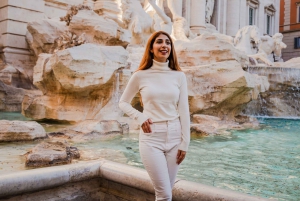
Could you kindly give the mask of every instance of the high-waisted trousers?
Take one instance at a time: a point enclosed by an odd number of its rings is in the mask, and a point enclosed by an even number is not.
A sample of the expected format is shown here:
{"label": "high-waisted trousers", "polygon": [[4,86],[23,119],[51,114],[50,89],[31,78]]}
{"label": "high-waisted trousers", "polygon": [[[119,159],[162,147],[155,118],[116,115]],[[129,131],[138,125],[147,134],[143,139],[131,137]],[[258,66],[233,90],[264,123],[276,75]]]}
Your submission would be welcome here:
{"label": "high-waisted trousers", "polygon": [[155,190],[156,201],[172,201],[172,191],[178,170],[179,166],[176,162],[176,158],[178,151],[178,147],[181,142],[181,125],[179,119],[161,122],[151,124],[152,133],[144,133],[142,129],[140,130],[139,143],[139,148],[142,161],[150,177]]}

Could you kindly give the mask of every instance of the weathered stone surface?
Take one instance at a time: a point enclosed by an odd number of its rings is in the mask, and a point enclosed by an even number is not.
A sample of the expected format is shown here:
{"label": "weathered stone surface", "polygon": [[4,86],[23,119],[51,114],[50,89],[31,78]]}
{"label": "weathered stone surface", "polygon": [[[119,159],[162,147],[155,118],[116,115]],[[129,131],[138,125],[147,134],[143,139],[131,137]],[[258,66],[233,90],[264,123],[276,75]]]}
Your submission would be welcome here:
{"label": "weathered stone surface", "polygon": [[216,116],[222,118],[232,119],[239,114],[244,105],[252,100],[257,98],[259,93],[265,91],[270,87],[266,77],[256,75],[245,72],[237,61],[228,61],[226,62],[221,62],[208,65],[188,67],[184,67],[183,70],[187,77],[189,93],[189,98],[190,112],[193,114],[204,114]]}
{"label": "weathered stone surface", "polygon": [[116,120],[106,121],[91,120],[87,120],[82,122],[81,122],[72,128],[69,129],[69,132],[73,132],[77,134],[91,134],[91,133],[100,135],[117,134],[123,134],[122,125],[117,121]]}
{"label": "weathered stone surface", "polygon": [[273,65],[276,67],[291,68],[300,68],[300,57],[295,57],[297,58],[293,58],[285,62],[275,62]]}
{"label": "weathered stone surface", "polygon": [[239,62],[243,67],[249,62],[248,56],[235,48],[232,44],[228,42],[223,39],[218,37],[218,35],[203,34],[188,42],[182,41],[176,41],[175,44],[176,48],[176,52],[178,56],[178,61],[181,67],[187,67],[196,66],[218,62],[229,61],[235,61]]}
{"label": "weathered stone surface", "polygon": [[27,40],[31,50],[33,50],[35,55],[37,56],[41,53],[53,53],[55,46],[55,40],[65,32],[68,31],[68,27],[66,26],[64,22],[60,22],[58,18],[54,18],[52,19],[38,19],[35,21],[29,22],[27,26],[28,31],[26,35]]}
{"label": "weathered stone surface", "polygon": [[81,122],[73,127],[66,129],[60,132],[64,133],[72,139],[72,141],[89,141],[97,139],[106,139],[110,138],[124,134],[127,134],[128,130],[128,125],[123,123],[121,125],[118,121],[114,120],[106,120],[102,121],[96,120],[86,120],[82,122]]}
{"label": "weathered stone surface", "polygon": [[138,68],[144,53],[145,49],[145,47],[136,45],[137,46],[132,45],[128,45],[126,49],[129,53],[127,63],[128,61],[129,66],[133,73],[137,68]]}
{"label": "weathered stone surface", "polygon": [[[300,97],[300,67],[292,68],[287,68],[283,67],[249,67],[246,71],[267,77],[270,84],[269,90],[260,94],[259,98],[250,102],[244,110],[243,112],[248,115],[263,116],[270,116],[286,118],[300,117],[300,107],[299,103]],[[294,61],[298,61],[295,58]]]}
{"label": "weathered stone surface", "polygon": [[69,26],[69,30],[77,34],[77,35],[81,35],[83,32],[86,33],[86,38],[87,42],[106,45],[120,45],[124,47],[128,45],[131,39],[131,35],[128,30],[121,28],[118,23],[111,19],[109,19],[104,16],[100,16],[91,10],[79,10],[77,14],[73,16]]}
{"label": "weathered stone surface", "polygon": [[37,90],[28,90],[11,86],[4,84],[0,79],[0,111],[15,112],[20,112],[22,109],[22,102],[25,96],[33,98],[34,97],[40,95],[42,95],[41,91]]}
{"label": "weathered stone surface", "polygon": [[112,118],[111,116],[107,119],[115,119],[121,112],[117,107],[115,114],[111,107],[117,106],[115,103],[121,92],[119,86],[124,86],[122,73],[119,69],[127,66],[127,61],[128,54],[122,46],[103,46],[92,44],[85,44],[83,45],[59,51],[51,56],[48,54],[40,54],[37,64],[34,68],[35,74],[33,82],[39,89],[43,91],[44,95],[33,99],[24,99],[23,108],[23,112],[25,116],[35,119],[52,119],[66,121],[81,121],[87,119],[102,119],[106,116],[99,111],[108,104],[111,105],[109,112],[114,114]]}
{"label": "weathered stone surface", "polygon": [[40,138],[44,138],[46,137],[46,133],[44,129],[41,125],[36,122],[30,121],[14,121],[0,120],[0,142],[11,141],[15,141],[32,140]]}
{"label": "weathered stone surface", "polygon": [[106,84],[111,77],[115,70],[116,70],[125,64],[127,59],[127,53],[122,47],[118,46],[102,46],[91,44],[85,44],[80,46],[57,52],[54,56],[58,61],[52,66],[53,72],[55,76],[63,88],[69,91],[77,91],[77,89],[84,89],[87,87],[97,87],[95,86]]}
{"label": "weathered stone surface", "polygon": [[31,167],[36,167],[51,166],[56,165],[67,164],[71,163],[72,159],[75,158],[80,158],[79,150],[75,147],[71,147],[68,143],[60,141],[51,141],[49,142],[43,142],[40,144],[36,146],[28,153],[27,152],[26,161],[26,166]]}
{"label": "weathered stone surface", "polygon": [[6,64],[2,70],[0,70],[0,81],[1,81],[7,85],[19,88],[28,89],[34,89],[34,87],[32,83],[32,79],[25,73],[29,73],[27,72],[25,72],[24,69],[17,68],[9,64]]}
{"label": "weathered stone surface", "polygon": [[239,116],[233,121],[226,121],[214,116],[195,114],[192,119],[191,130],[191,134],[193,135],[200,136],[219,135],[223,135],[230,134],[230,130],[241,130],[251,128],[258,128],[259,126],[259,122],[254,118],[243,117]]}

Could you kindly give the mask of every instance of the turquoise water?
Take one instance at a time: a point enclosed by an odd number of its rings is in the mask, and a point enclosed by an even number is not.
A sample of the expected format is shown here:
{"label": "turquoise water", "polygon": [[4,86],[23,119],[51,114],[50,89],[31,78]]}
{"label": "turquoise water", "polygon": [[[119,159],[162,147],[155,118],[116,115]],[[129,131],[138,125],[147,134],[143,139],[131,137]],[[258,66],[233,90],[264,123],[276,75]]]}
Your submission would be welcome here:
{"label": "turquoise water", "polygon": [[[233,131],[231,135],[221,136],[215,136],[200,138],[192,138],[187,156],[180,169],[178,177],[197,182],[221,188],[238,191],[252,195],[288,201],[300,201],[300,120],[286,119],[259,119],[261,123],[261,128],[257,130]],[[117,150],[118,152],[105,156],[104,157],[112,160],[143,168],[138,149],[138,134],[129,134],[111,140],[101,141],[96,141],[89,143],[81,143],[73,144],[81,150],[89,150],[88,154],[103,155],[105,150]],[[9,144],[0,144],[1,155],[6,150],[11,150],[10,161],[16,149],[21,146],[27,149],[34,146],[34,144],[23,144],[14,143],[12,148]],[[7,164],[8,159],[3,156],[0,162]],[[25,153],[25,150],[19,149],[20,155]],[[53,130],[57,126],[48,124],[48,127],[53,126]],[[19,161],[19,166],[25,162]],[[0,112],[0,119],[4,116]],[[12,119],[12,115],[8,115]]]}
{"label": "turquoise water", "polygon": [[[257,130],[233,131],[231,135],[221,136],[216,136],[192,139],[186,159],[182,165],[178,176],[187,180],[193,181],[221,188],[228,189],[262,197],[271,198],[275,198],[279,200],[294,201],[300,201],[300,120],[270,119],[260,119],[261,125],[261,129]],[[77,147],[84,149],[89,148],[96,149],[114,149],[119,150],[124,153],[127,158],[127,164],[143,168],[138,149],[138,134],[131,134],[111,141],[106,141],[99,143],[95,142],[86,144],[78,144]]]}

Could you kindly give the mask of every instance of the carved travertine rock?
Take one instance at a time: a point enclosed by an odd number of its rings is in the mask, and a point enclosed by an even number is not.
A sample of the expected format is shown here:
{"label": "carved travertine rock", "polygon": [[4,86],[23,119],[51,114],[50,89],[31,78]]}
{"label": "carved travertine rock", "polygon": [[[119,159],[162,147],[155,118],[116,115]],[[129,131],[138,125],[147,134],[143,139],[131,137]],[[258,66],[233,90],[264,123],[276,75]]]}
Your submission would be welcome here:
{"label": "carved travertine rock", "polygon": [[[295,117],[300,116],[300,107],[299,103],[300,97],[299,89],[300,85],[300,71],[299,64],[300,58],[296,58],[286,62],[281,63],[280,67],[250,67],[248,70],[249,72],[268,77],[268,80],[270,84],[270,87],[268,91],[261,93],[259,99],[251,101],[244,110],[244,113],[248,115],[261,116],[270,116],[286,118],[291,117]],[[289,66],[293,67],[293,62],[296,68],[289,68]],[[285,64],[287,66],[282,66]],[[273,64],[277,64],[276,62]]]}
{"label": "carved travertine rock", "polygon": [[71,6],[68,10],[66,16],[62,17],[60,17],[61,22],[62,21],[65,21],[67,26],[69,26],[70,23],[73,17],[73,16],[77,14],[79,10],[91,10],[91,8],[90,7],[86,5],[80,4],[81,5]]}
{"label": "carved travertine rock", "polygon": [[77,91],[81,89],[85,90],[86,87],[90,88],[95,87],[106,84],[113,74],[115,70],[126,64],[127,57],[127,53],[124,48],[116,46],[102,46],[91,44],[86,44],[80,46],[62,51],[57,52],[54,56],[57,62],[53,64],[52,68],[54,75],[61,85],[62,88],[71,91]]}
{"label": "carved travertine rock", "polygon": [[128,130],[126,127],[126,124],[122,124],[115,120],[106,120],[102,121],[96,120],[86,120],[74,126],[61,131],[63,133],[68,136],[69,136],[72,141],[91,141],[97,139],[106,139],[124,134],[127,134]]}
{"label": "carved travertine rock", "polygon": [[72,162],[72,159],[80,158],[80,154],[77,148],[75,147],[71,147],[67,142],[59,141],[52,141],[48,142],[43,142],[39,144],[33,148],[26,154],[26,166],[29,167],[37,167],[52,166],[57,165],[68,164]]}
{"label": "carved travertine rock", "polygon": [[118,4],[121,1],[117,0],[99,0],[95,1],[93,10],[99,15],[101,16],[105,16],[105,17],[113,20],[119,24],[121,25],[122,24],[121,17],[121,9]]}
{"label": "carved travertine rock", "polygon": [[20,88],[15,87],[13,86],[7,85],[0,80],[0,109],[1,111],[14,112],[20,112],[23,99],[26,95],[29,97],[33,97],[37,95],[41,95],[41,92],[37,90],[28,90]]}
{"label": "carved travertine rock", "polygon": [[53,52],[55,48],[55,40],[66,32],[68,31],[68,27],[66,26],[64,22],[61,22],[57,19],[42,19],[31,22],[29,22],[27,26],[28,32],[26,36],[26,38],[28,42],[30,47],[34,52],[37,57],[40,53],[53,53]]}
{"label": "carved travertine rock", "polygon": [[[39,89],[43,91],[44,95],[33,99],[25,98],[23,104],[23,114],[34,119],[52,119],[70,121],[81,121],[87,119],[103,119],[106,114],[101,114],[100,110],[104,107],[118,95],[119,85],[122,85],[121,76],[116,80],[118,74],[117,70],[127,66],[127,62],[128,54],[123,47],[117,46],[103,46],[92,44],[86,44],[57,52],[53,55],[41,54],[37,63],[34,68],[36,75],[34,78],[34,82]],[[116,113],[112,118],[116,118],[116,115],[120,113],[119,109],[116,109]],[[110,108],[110,113],[115,112]]]}
{"label": "carved travertine rock", "polygon": [[288,68],[300,68],[300,57],[295,57],[297,58],[293,58],[285,62],[278,62],[274,63],[274,66]]}
{"label": "carved travertine rock", "polygon": [[0,120],[0,142],[20,141],[27,140],[32,140],[40,138],[44,138],[46,137],[46,133],[44,129],[41,125],[36,122],[32,121],[14,121]]}
{"label": "carved travertine rock", "polygon": [[129,31],[119,26],[118,23],[113,20],[109,19],[104,16],[97,15],[94,11],[90,10],[79,10],[77,14],[73,16],[69,26],[69,31],[79,36],[83,33],[85,33],[86,42],[107,45],[116,45],[127,46],[131,40],[131,36]]}
{"label": "carved travertine rock", "polygon": [[245,72],[237,61],[228,61],[226,62],[221,62],[208,65],[187,67],[182,68],[187,77],[189,93],[190,112],[193,114],[204,114],[217,116],[223,119],[234,119],[235,116],[239,114],[244,105],[252,100],[257,98],[259,93],[265,91],[270,87],[266,77],[256,75]]}
{"label": "carved travertine rock", "polygon": [[228,130],[240,130],[252,128],[258,128],[259,126],[259,122],[254,118],[249,118],[245,117],[243,122],[237,122],[242,118],[238,119],[235,119],[235,121],[225,121],[220,118],[213,116],[198,114],[196,114],[192,116],[191,133],[193,135],[199,136],[218,135],[230,134],[232,133]]}
{"label": "carved travertine rock", "polygon": [[248,65],[248,58],[245,53],[241,52],[235,48],[229,43],[222,38],[219,38],[218,35],[202,34],[202,35],[194,39],[189,42],[176,41],[175,44],[176,48],[176,52],[178,56],[178,60],[181,67],[195,66],[213,63],[215,62],[230,61],[234,60],[239,62],[243,66]]}

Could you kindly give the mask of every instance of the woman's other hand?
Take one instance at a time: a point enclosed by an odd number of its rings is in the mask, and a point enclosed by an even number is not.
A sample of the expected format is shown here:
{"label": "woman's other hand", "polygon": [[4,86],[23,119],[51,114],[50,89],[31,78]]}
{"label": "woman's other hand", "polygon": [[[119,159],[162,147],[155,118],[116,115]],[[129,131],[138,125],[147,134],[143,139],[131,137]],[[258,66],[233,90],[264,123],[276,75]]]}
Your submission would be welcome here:
{"label": "woman's other hand", "polygon": [[152,124],[153,123],[151,119],[147,119],[141,126],[143,130],[144,133],[151,133],[152,132],[150,124]]}
{"label": "woman's other hand", "polygon": [[184,159],[186,154],[186,151],[178,150],[177,157],[177,161],[175,162],[179,165]]}

